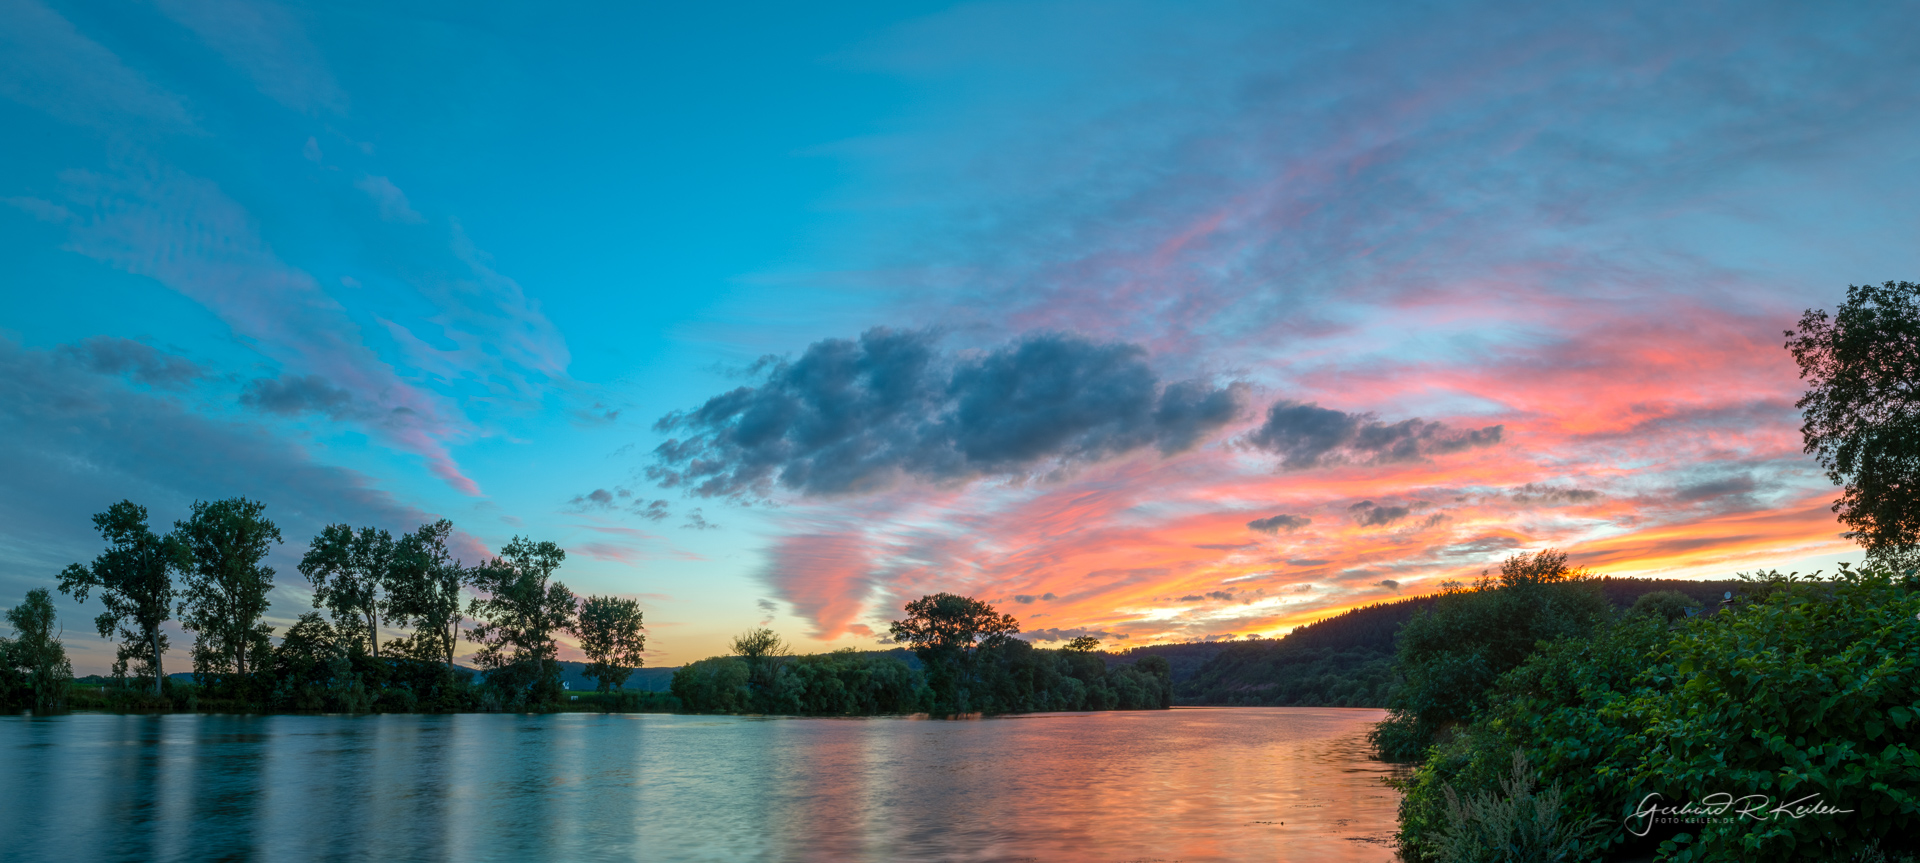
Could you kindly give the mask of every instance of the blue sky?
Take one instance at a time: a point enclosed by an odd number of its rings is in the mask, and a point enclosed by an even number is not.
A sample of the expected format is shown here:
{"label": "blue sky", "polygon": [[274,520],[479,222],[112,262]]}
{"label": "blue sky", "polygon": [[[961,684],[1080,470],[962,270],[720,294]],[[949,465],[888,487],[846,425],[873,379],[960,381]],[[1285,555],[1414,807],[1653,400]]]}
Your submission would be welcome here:
{"label": "blue sky", "polygon": [[[611,4],[488,12],[457,4],[309,5],[181,0],[111,7],[15,0],[0,8],[0,235],[6,453],[0,472],[0,596],[17,596],[99,551],[87,516],[129,497],[169,524],[196,498],[260,498],[287,532],[272,620],[286,622],[307,606],[293,562],[320,525],[455,521],[471,558],[519,533],[562,543],[571,587],[643,599],[660,664],[718,653],[725,636],[766,621],[808,649],[868,644],[899,602],[937,589],[1010,605],[1043,639],[1087,631],[1117,642],[1272,633],[1350,605],[1424,591],[1515,552],[1556,545],[1609,572],[1706,577],[1757,566],[1819,565],[1849,554],[1824,506],[1833,493],[1798,447],[1794,374],[1776,335],[1809,306],[1832,305],[1848,283],[1916,277],[1915,51],[1907,8],[1736,5],[1016,3],[665,7]],[[112,653],[86,633],[92,609],[61,601],[81,671],[103,670]]]}

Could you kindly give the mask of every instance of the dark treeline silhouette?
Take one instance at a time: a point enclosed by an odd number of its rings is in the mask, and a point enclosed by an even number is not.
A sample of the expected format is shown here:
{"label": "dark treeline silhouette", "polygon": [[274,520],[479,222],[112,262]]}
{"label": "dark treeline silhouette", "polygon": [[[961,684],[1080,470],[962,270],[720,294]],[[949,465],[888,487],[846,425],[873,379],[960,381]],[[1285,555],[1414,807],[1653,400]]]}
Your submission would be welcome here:
{"label": "dark treeline silhouette", "polygon": [[[1393,668],[1399,640],[1406,624],[1418,614],[1430,610],[1439,597],[1424,596],[1365,606],[1298,628],[1280,639],[1252,639],[1213,643],[1214,653],[1187,675],[1176,675],[1176,698],[1182,704],[1386,707],[1397,683]],[[1680,594],[1687,600],[1680,603],[1709,613],[1717,607],[1725,592],[1739,589],[1740,581],[1694,581],[1593,577],[1589,588],[1600,603],[1627,610],[1651,595]]]}
{"label": "dark treeline silhouette", "polygon": [[[283,537],[259,501],[232,499],[194,503],[189,516],[163,536],[151,530],[146,509],[126,500],[93,517],[107,547],[90,565],[70,565],[59,577],[59,589],[82,601],[97,596],[106,610],[94,620],[100,635],[118,642],[115,666],[97,706],[142,710],[438,711],[551,709],[569,697],[562,685],[556,635],[569,632],[587,655],[586,674],[598,683],[593,703],[618,708],[658,706],[659,697],[620,690],[641,662],[646,638],[638,602],[614,597],[578,597],[553,576],[567,556],[556,544],[515,537],[496,555],[470,567],[452,556],[447,543],[454,528],[445,519],[397,536],[382,528],[330,525],[311,541],[297,568],[313,586],[313,607],[278,636],[264,621],[275,571],[262,563]],[[12,613],[19,636],[5,641],[0,694],[12,708],[23,690],[35,710],[59,709],[52,680],[67,670],[56,636],[46,632],[53,618],[46,590],[36,590]],[[168,643],[161,625],[171,619],[192,634],[192,685],[176,685],[162,665]],[[456,646],[462,638],[478,645],[479,674],[454,665]],[[383,641],[381,634],[398,630],[409,634]]]}
{"label": "dark treeline silhouette", "polygon": [[1078,639],[1059,649],[1038,648],[1016,637],[1018,622],[984,602],[943,592],[907,604],[907,619],[893,623],[892,637],[912,653],[844,650],[832,653],[793,657],[774,633],[760,629],[735,638],[732,655],[693,662],[675,673],[671,689],[686,709],[696,712],[843,715],[926,713],[942,715],[1165,708],[1172,704],[1171,668],[1166,658],[1151,656],[1111,666],[1093,638]]}

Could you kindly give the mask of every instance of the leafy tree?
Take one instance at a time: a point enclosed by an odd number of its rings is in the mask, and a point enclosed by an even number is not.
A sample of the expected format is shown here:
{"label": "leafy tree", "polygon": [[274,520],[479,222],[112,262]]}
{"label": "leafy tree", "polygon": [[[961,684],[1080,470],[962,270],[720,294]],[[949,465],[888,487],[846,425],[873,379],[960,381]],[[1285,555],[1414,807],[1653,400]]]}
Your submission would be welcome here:
{"label": "leafy tree", "polygon": [[283,542],[279,529],[264,516],[265,504],[240,497],[211,502],[195,501],[188,519],[175,524],[174,539],[187,553],[187,581],[178,610],[183,626],[196,632],[194,652],[195,673],[200,676],[230,671],[244,678],[249,672],[248,656],[261,657],[269,647],[272,629],[261,622],[273,584],[274,569],[261,565],[273,544]]}
{"label": "leafy tree", "polygon": [[152,679],[153,695],[160,696],[164,679],[163,660],[169,642],[160,627],[170,616],[175,595],[171,572],[186,565],[184,551],[173,537],[161,538],[148,529],[146,508],[124,500],[93,516],[94,524],[109,546],[90,566],[70,565],[60,574],[59,589],[83,602],[97,589],[106,610],[94,620],[100,637],[119,641],[114,670],[115,677],[124,677],[131,668],[137,675]]}
{"label": "leafy tree", "polygon": [[486,595],[470,602],[469,614],[477,623],[467,638],[482,646],[474,658],[481,666],[491,670],[487,683],[510,690],[514,701],[529,701],[537,705],[559,700],[560,688],[555,634],[570,627],[576,604],[574,593],[550,577],[565,559],[565,552],[552,542],[536,542],[516,536],[498,555],[472,571],[473,586]]}
{"label": "leafy tree", "polygon": [[751,669],[745,661],[734,655],[704,659],[690,663],[676,670],[670,684],[670,692],[680,699],[688,710],[698,713],[731,713],[764,712],[756,709],[754,693],[749,684]]}
{"label": "leafy tree", "polygon": [[55,611],[47,588],[37,588],[29,591],[24,602],[6,612],[6,618],[15,630],[15,637],[7,650],[8,664],[20,671],[34,711],[40,713],[63,709],[72,676],[71,666],[59,638]]}
{"label": "leafy tree", "polygon": [[378,636],[381,621],[390,604],[388,597],[396,569],[397,547],[392,535],[384,529],[364,527],[357,531],[345,524],[327,525],[313,540],[297,568],[314,586],[313,604],[315,608],[327,608],[333,615],[335,633],[352,641],[366,639],[372,656],[380,656]]}
{"label": "leafy tree", "polygon": [[749,687],[761,692],[768,692],[774,689],[779,669],[790,654],[790,650],[781,636],[769,629],[761,628],[735,637],[731,644],[731,653],[744,659],[749,670]]}
{"label": "leafy tree", "polygon": [[1432,610],[1414,615],[1401,631],[1395,668],[1402,681],[1389,698],[1389,718],[1375,727],[1372,738],[1384,757],[1397,760],[1418,759],[1441,732],[1469,721],[1485,703],[1487,693],[1497,678],[1529,658],[1539,642],[1570,635],[1584,635],[1607,615],[1608,607],[1595,579],[1583,570],[1569,569],[1565,554],[1551,549],[1513,556],[1503,563],[1499,576],[1484,575],[1472,588],[1452,584],[1438,597]]}
{"label": "leafy tree", "polygon": [[[1772,861],[1885,859],[1920,853],[1920,701],[1920,581],[1879,567],[1863,570],[1844,569],[1830,582],[1766,573],[1754,576],[1733,607],[1673,625],[1654,615],[1627,615],[1582,637],[1564,637],[1549,644],[1499,680],[1470,725],[1437,745],[1402,787],[1400,850],[1409,861],[1441,860],[1447,826],[1445,789],[1472,794],[1493,790],[1516,748],[1540,769],[1542,781],[1563,785],[1566,822],[1597,816],[1609,826],[1601,838],[1610,857],[1636,857],[1655,852],[1672,861]],[[1676,806],[1722,793],[1770,797],[1760,816],[1659,824],[1632,817],[1652,793],[1657,805]],[[1813,796],[1828,805],[1854,811],[1831,817],[1770,815],[1767,808]]]}
{"label": "leafy tree", "polygon": [[1678,591],[1655,591],[1639,597],[1628,610],[1628,615],[1652,615],[1668,621],[1683,619],[1700,610],[1701,606],[1694,598]]}
{"label": "leafy tree", "polygon": [[447,542],[452,530],[451,522],[443,519],[403,536],[397,544],[388,601],[388,613],[416,630],[409,644],[417,658],[444,659],[448,669],[452,670],[459,626],[463,618],[463,589],[470,580],[470,572],[448,551]]}
{"label": "leafy tree", "polygon": [[968,712],[971,708],[972,688],[978,677],[979,653],[1006,645],[1019,630],[1018,622],[1012,616],[1000,613],[988,603],[969,597],[940,593],[909,602],[905,607],[907,619],[891,623],[890,631],[895,642],[910,646],[926,667],[943,708],[957,712]]}
{"label": "leafy tree", "polygon": [[589,660],[585,673],[598,681],[598,690],[603,692],[621,688],[634,669],[644,665],[645,634],[643,628],[643,612],[636,600],[605,596],[591,596],[584,602],[572,631]]}
{"label": "leafy tree", "polygon": [[1823,310],[1806,310],[1795,331],[1786,331],[1786,344],[1810,387],[1796,405],[1802,410],[1805,451],[1816,456],[1832,481],[1845,489],[1832,509],[1874,558],[1906,566],[1920,563],[1920,283],[1888,282],[1882,285],[1849,286],[1846,301],[1831,317]]}
{"label": "leafy tree", "polygon": [[304,710],[363,710],[367,699],[353,670],[348,647],[318,612],[307,612],[288,628],[280,644],[273,651],[271,704],[278,709]]}
{"label": "leafy tree", "polygon": [[1091,652],[1097,650],[1100,644],[1099,640],[1092,636],[1085,635],[1074,638],[1063,647],[1064,650],[1076,652]]}

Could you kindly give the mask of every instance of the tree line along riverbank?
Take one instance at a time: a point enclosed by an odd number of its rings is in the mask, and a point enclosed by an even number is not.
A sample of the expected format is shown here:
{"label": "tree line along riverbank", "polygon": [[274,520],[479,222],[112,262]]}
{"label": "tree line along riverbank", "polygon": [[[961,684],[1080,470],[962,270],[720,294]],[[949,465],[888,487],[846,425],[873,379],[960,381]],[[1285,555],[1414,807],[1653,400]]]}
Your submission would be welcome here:
{"label": "tree line along riverbank", "polygon": [[[261,502],[235,498],[194,504],[190,515],[163,536],[151,529],[145,508],[124,500],[93,517],[107,548],[89,564],[73,564],[58,575],[57,590],[82,601],[94,596],[105,609],[94,621],[97,632],[117,645],[112,675],[76,685],[62,644],[50,588],[37,588],[6,615],[15,637],[0,640],[0,707],[44,713],[79,708],[129,711],[350,712],[532,711],[577,709],[840,715],[891,713],[968,713],[1165,708],[1173,700],[1169,664],[1150,655],[1113,667],[1089,638],[1049,651],[1018,639],[1019,621],[976,599],[941,593],[911,602],[891,633],[904,652],[850,651],[795,657],[778,636],[763,628],[735,638],[733,655],[698,661],[675,671],[668,692],[626,690],[624,684],[644,662],[644,615],[635,599],[576,595],[554,576],[567,556],[556,544],[515,537],[497,555],[470,566],[453,556],[447,544],[453,525],[442,520],[396,536],[383,528],[330,525],[312,539],[297,568],[313,587],[313,609],[279,634],[263,620],[275,572],[263,562],[282,536]],[[580,671],[597,685],[587,693],[563,685],[558,636],[570,634],[588,660]],[[165,672],[169,620],[192,635],[190,682]],[[471,670],[455,663],[456,646],[463,639],[477,646]],[[406,632],[382,642],[381,633]]]}

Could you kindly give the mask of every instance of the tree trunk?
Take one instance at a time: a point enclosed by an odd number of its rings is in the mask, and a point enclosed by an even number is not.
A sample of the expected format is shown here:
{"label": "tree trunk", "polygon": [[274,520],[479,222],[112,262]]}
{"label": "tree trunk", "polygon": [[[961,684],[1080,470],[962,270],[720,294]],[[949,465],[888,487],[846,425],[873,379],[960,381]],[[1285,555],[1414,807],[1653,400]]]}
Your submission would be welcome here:
{"label": "tree trunk", "polygon": [[162,685],[164,678],[160,645],[160,636],[157,625],[150,630],[150,644],[153,652],[152,663],[154,674],[154,694],[158,696],[162,695]]}
{"label": "tree trunk", "polygon": [[377,619],[375,611],[370,607],[366,615],[369,623],[369,631],[372,648],[371,655],[376,658],[379,657],[377,625]]}

